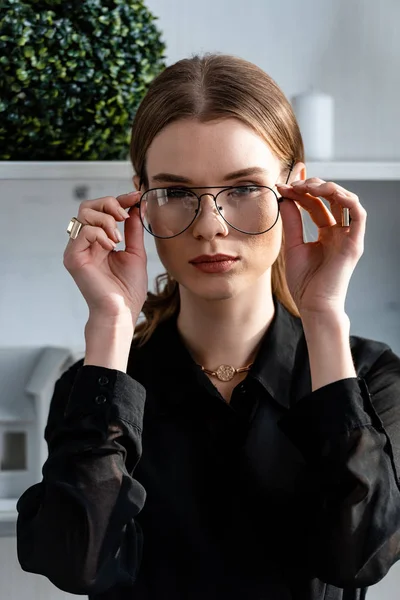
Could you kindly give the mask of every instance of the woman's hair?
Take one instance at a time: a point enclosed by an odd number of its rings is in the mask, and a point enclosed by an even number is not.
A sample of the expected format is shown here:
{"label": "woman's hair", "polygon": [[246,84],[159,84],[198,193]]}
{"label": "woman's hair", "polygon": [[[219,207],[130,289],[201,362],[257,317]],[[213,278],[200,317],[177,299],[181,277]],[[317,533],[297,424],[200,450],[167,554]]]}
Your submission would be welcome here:
{"label": "woman's hair", "polygon": [[[252,129],[264,139],[272,151],[282,162],[282,167],[289,170],[293,162],[304,161],[304,150],[300,130],[290,103],[272,78],[256,65],[238,57],[216,53],[183,59],[168,67],[153,80],[135,116],[131,134],[130,157],[135,173],[139,175],[145,188],[149,186],[146,164],[146,153],[155,136],[170,123],[187,118],[193,118],[201,122],[205,122],[227,118],[237,118]],[[158,324],[178,313],[180,304],[179,285],[165,272],[156,278],[156,293],[149,292],[143,307],[144,320],[137,325],[135,331],[135,340],[139,346],[145,343],[151,336]],[[283,235],[281,251],[272,267],[271,276],[272,293],[293,315],[300,316],[288,288],[285,273]]]}

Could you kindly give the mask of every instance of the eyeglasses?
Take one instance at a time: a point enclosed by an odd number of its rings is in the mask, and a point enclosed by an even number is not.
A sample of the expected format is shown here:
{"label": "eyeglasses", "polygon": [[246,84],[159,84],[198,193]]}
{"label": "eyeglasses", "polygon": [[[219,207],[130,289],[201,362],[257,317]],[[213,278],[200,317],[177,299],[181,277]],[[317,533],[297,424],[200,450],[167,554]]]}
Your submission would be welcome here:
{"label": "eyeglasses", "polygon": [[[179,235],[189,228],[201,212],[201,201],[204,196],[212,196],[214,201],[217,212],[228,225],[236,230],[249,235],[258,235],[268,232],[276,223],[279,216],[279,205],[283,198],[279,198],[273,189],[266,186],[252,185],[223,187],[216,195],[209,193],[198,195],[190,188],[173,187],[167,188],[153,188],[144,192],[138,204],[141,221],[145,229],[156,238],[168,239]],[[209,186],[200,189],[214,189],[218,186]]]}

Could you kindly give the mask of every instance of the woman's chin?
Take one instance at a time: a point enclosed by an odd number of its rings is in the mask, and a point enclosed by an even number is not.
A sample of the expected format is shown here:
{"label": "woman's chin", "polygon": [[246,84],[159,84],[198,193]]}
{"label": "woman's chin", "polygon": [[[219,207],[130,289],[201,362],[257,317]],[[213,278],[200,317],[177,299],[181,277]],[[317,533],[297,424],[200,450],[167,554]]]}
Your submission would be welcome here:
{"label": "woman's chin", "polygon": [[193,281],[189,281],[182,283],[183,287],[188,291],[190,295],[193,295],[203,299],[212,301],[225,300],[235,297],[240,292],[238,282],[233,279],[228,280],[222,277],[213,277],[212,279],[206,280],[200,277]]}

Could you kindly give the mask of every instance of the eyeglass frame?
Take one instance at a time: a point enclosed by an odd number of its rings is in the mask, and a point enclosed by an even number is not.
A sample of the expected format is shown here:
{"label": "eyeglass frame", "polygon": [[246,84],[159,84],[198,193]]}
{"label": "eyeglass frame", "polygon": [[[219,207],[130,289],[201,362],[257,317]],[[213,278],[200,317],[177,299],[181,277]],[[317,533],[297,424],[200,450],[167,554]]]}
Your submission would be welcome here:
{"label": "eyeglass frame", "polygon": [[[199,186],[190,188],[186,187],[173,186],[169,188],[163,188],[157,187],[144,191],[139,201],[132,207],[134,208],[139,207],[139,216],[143,227],[151,235],[159,239],[171,239],[180,235],[190,228],[200,213],[201,200],[203,196],[212,196],[218,213],[227,225],[238,231],[247,235],[261,235],[271,230],[276,224],[278,220],[280,212],[279,204],[284,200],[284,196],[278,197],[274,190],[268,186],[263,186],[255,184],[249,185],[223,186]],[[231,189],[235,189],[239,187],[255,187],[268,189],[273,192],[277,200],[278,210],[277,217],[273,225],[264,231],[255,233],[250,233],[239,229],[228,222],[218,209],[217,198],[222,192]],[[190,191],[198,200],[198,204],[195,215],[187,227],[178,233],[172,236],[159,236],[148,230],[143,221],[140,208],[143,196],[149,192],[158,189],[169,189]],[[206,193],[199,195],[192,190],[197,189],[216,189],[220,188],[220,191],[215,195],[210,193]],[[290,168],[286,182],[287,185],[296,160],[293,159]],[[140,177],[139,188],[140,189],[143,179],[143,169]]]}

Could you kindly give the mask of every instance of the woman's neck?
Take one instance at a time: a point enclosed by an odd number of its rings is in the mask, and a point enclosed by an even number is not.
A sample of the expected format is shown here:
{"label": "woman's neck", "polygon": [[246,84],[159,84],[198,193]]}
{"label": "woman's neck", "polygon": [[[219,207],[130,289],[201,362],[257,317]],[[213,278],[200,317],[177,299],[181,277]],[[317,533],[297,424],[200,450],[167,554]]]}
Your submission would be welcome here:
{"label": "woman's neck", "polygon": [[213,301],[203,299],[190,293],[187,289],[181,287],[181,307],[177,322],[178,330],[187,348],[196,362],[211,370],[215,369],[223,363],[238,368],[246,366],[253,361],[257,352],[261,341],[273,318],[275,310],[271,288],[270,277],[260,279],[255,285],[233,298]]}

